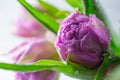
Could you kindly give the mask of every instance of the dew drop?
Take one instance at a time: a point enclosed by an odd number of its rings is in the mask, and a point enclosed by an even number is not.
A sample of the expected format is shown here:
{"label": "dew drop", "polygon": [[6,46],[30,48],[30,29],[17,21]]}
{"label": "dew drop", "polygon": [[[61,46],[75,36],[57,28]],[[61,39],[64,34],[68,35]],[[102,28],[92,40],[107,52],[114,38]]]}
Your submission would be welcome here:
{"label": "dew drop", "polygon": [[74,75],[75,73],[76,75],[79,74],[79,71],[75,71]]}
{"label": "dew drop", "polygon": [[113,56],[109,56],[108,59],[111,59],[112,57]]}

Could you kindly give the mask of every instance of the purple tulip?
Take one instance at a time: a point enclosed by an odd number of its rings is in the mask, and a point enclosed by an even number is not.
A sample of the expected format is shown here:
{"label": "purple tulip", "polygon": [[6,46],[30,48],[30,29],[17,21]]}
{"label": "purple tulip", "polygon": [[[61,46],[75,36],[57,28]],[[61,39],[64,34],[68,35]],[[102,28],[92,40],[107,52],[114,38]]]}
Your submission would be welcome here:
{"label": "purple tulip", "polygon": [[[10,51],[9,52],[8,56],[11,57],[12,57],[12,58],[15,63],[24,64],[30,64],[39,60],[46,59],[55,60],[59,60],[59,58],[57,54],[55,53],[57,53],[55,48],[54,48],[53,44],[49,42],[45,39],[40,37],[40,39],[36,38],[37,39],[33,38],[24,42]],[[47,71],[42,71],[30,73],[26,73],[18,72],[16,74],[16,80],[57,80],[58,74],[58,73],[53,71],[49,71],[45,70]]]}
{"label": "purple tulip", "polygon": [[46,30],[43,26],[42,24],[41,24],[30,15],[27,11],[23,9],[22,11],[23,13],[22,14],[17,20],[15,24],[14,30],[15,28],[14,33],[17,35],[23,37],[36,37],[43,36],[45,34]]}
{"label": "purple tulip", "polygon": [[55,48],[54,48],[53,44],[46,40],[47,39],[42,38],[38,39],[39,38],[32,38],[30,39],[25,41],[19,45],[17,46],[13,49],[8,52],[9,53],[8,56],[11,57],[12,57],[13,61],[17,63],[23,63],[21,64],[26,63],[24,64],[31,63],[37,61],[41,59],[51,59],[56,60],[60,59],[58,58],[56,53],[57,53]]}
{"label": "purple tulip", "polygon": [[94,68],[99,65],[102,60],[101,59],[102,55],[107,49],[109,45],[110,39],[109,31],[108,30],[105,26],[95,15],[91,15],[88,17],[82,14],[77,11],[73,13],[65,19],[63,21],[60,26],[60,28],[58,32],[57,39],[55,45],[61,55],[61,56],[65,61],[68,57],[69,61],[70,61],[77,64],[82,65],[88,68]]}
{"label": "purple tulip", "polygon": [[55,73],[57,72],[51,71],[42,71],[38,72],[28,73],[23,73],[19,72],[15,75],[18,75],[16,76],[16,80],[57,80],[58,76],[59,75]]}

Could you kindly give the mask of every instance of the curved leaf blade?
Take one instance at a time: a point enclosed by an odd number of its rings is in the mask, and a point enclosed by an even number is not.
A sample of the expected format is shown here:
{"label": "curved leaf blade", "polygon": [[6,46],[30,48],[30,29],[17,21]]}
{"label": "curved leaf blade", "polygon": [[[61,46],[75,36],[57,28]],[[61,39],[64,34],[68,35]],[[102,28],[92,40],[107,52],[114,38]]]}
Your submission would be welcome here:
{"label": "curved leaf blade", "polygon": [[18,0],[19,2],[19,4],[20,2],[22,6],[23,5],[35,18],[44,25],[46,25],[44,26],[53,32],[53,33],[57,34],[58,28],[59,28],[59,24],[53,19],[47,15],[36,9],[29,4],[24,0]]}
{"label": "curved leaf blade", "polygon": [[43,9],[45,9],[46,12],[51,16],[56,19],[61,19],[65,18],[68,13],[69,15],[69,12],[67,11],[61,10],[50,4],[43,0],[38,0],[40,5]]}
{"label": "curved leaf blade", "polygon": [[63,63],[58,61],[48,60],[41,60],[32,64],[27,65],[25,64],[16,64],[4,63],[0,63],[0,68],[3,69],[16,71],[25,72],[33,72],[45,70],[52,70],[61,72],[68,75],[72,75],[74,71],[74,70],[70,65],[66,65]]}
{"label": "curved leaf blade", "polygon": [[79,12],[85,13],[85,8],[83,0],[66,0],[66,2],[74,8],[77,8],[81,11]]}
{"label": "curved leaf blade", "polygon": [[85,7],[85,11],[86,15],[90,16],[88,15],[90,14],[94,14],[95,13],[93,7],[92,2],[91,4],[91,0],[83,0]]}

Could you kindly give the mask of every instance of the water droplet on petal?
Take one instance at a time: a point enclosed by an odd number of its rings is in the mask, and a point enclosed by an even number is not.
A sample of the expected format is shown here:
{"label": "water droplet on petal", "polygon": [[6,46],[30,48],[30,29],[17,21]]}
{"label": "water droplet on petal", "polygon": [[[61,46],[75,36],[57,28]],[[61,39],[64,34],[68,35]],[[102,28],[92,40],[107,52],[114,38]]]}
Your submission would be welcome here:
{"label": "water droplet on petal", "polygon": [[75,73],[76,75],[79,74],[79,71],[75,71],[74,75]]}

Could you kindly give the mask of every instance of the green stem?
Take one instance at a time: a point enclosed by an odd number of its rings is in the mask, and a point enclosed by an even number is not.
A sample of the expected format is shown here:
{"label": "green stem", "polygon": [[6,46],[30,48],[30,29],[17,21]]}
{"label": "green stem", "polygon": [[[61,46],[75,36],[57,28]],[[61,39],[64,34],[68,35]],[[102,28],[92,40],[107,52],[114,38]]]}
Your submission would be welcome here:
{"label": "green stem", "polygon": [[94,80],[100,80],[104,79],[104,74],[103,76],[104,71],[108,66],[110,63],[109,59],[108,61],[108,56],[105,56],[103,61],[101,65],[96,73],[95,78],[94,76]]}
{"label": "green stem", "polygon": [[93,7],[90,0],[83,0],[83,1],[85,5],[85,13],[88,17],[90,15],[88,14],[93,14],[94,12]]}
{"label": "green stem", "polygon": [[104,71],[105,73],[105,71],[110,65],[111,64],[117,61],[120,61],[120,58],[114,55],[113,53],[109,52],[107,53],[105,53],[103,58],[104,58],[102,63],[98,70],[97,70],[96,74],[94,78],[94,80],[104,80],[105,76]]}

